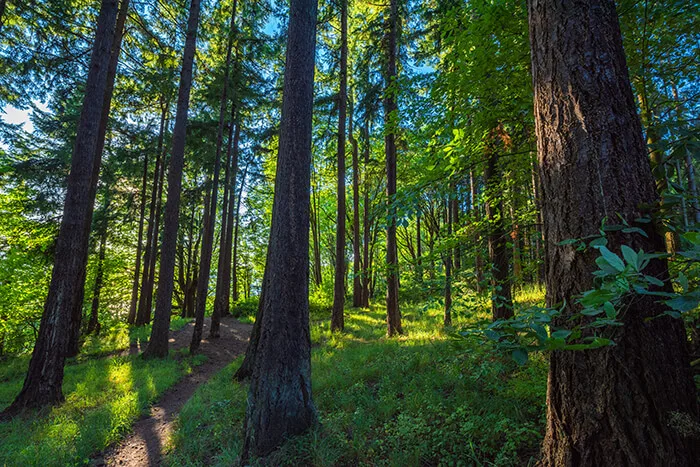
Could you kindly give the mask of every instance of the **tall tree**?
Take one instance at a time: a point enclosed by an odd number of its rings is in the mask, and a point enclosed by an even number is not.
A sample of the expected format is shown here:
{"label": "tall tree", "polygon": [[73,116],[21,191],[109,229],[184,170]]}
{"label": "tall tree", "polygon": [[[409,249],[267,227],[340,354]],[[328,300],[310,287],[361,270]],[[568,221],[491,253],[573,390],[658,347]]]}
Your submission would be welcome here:
{"label": "tall tree", "polygon": [[347,69],[348,55],[347,32],[347,0],[341,0],[340,10],[341,22],[340,73],[340,83],[338,97],[338,107],[339,111],[337,145],[337,203],[335,261],[334,296],[331,320],[331,331],[342,331],[344,327],[345,279],[345,251],[346,229],[346,211],[345,174],[347,101]]}
{"label": "tall tree", "polygon": [[140,286],[140,294],[138,298],[138,305],[133,320],[130,309],[129,322],[141,326],[150,322],[155,271],[161,207],[162,207],[162,194],[165,168],[164,153],[164,142],[165,132],[168,125],[168,111],[169,103],[164,99],[160,100],[161,114],[159,134],[158,138],[156,159],[153,177],[153,185],[149,208],[149,218],[146,239],[146,244],[143,256],[143,268]]}
{"label": "tall tree", "polygon": [[[121,0],[115,24],[112,30],[113,37],[107,71],[105,87],[98,129],[92,173],[89,185],[90,190],[88,196],[91,203],[89,210],[89,218],[91,223],[94,201],[96,194],[102,155],[104,149],[112,99],[115,83],[125,25],[128,14],[130,0]],[[83,309],[85,273],[85,267],[82,267],[82,276],[76,278],[78,286],[74,304],[73,315],[71,323],[71,334],[67,352],[68,357],[76,356],[79,351],[80,337]],[[88,248],[77,250],[83,256],[78,260],[86,265],[88,258]],[[89,225],[87,233],[89,238]]]}
{"label": "tall tree", "polygon": [[354,134],[354,123],[355,117],[354,106],[350,110],[349,126],[348,130],[352,149],[353,190],[353,289],[353,307],[357,308],[362,306],[362,294],[361,271],[362,266],[361,255],[361,250],[362,246],[360,234],[360,183],[359,160],[359,151],[358,142]]}
{"label": "tall tree", "polygon": [[317,7],[317,0],[291,0],[290,5],[282,110],[270,239],[258,320],[262,320],[249,390],[242,464],[252,456],[265,456],[280,445],[285,438],[303,433],[316,422],[317,416],[311,393],[311,373],[308,288],[309,268],[309,207],[312,117]]}
{"label": "tall tree", "polygon": [[115,35],[118,6],[117,0],[103,0],[98,18],[83,104],[74,146],[61,225],[57,241],[51,282],[45,304],[38,335],[23,388],[13,402],[4,412],[6,416],[15,414],[26,407],[39,407],[63,402],[62,384],[65,360],[70,350],[75,311],[78,307],[82,311],[82,300],[89,237],[96,191],[96,175],[99,171],[100,160],[99,141],[100,127],[105,106],[109,75],[109,67]]}
{"label": "tall tree", "polygon": [[[608,235],[608,247],[615,252],[625,243],[635,250],[664,251],[664,237],[649,224],[636,223],[646,207],[659,203],[630,84],[614,0],[562,1],[532,0],[529,9],[536,126],[540,168],[547,269],[547,303],[552,306],[567,302],[566,310],[552,324],[553,328],[564,326],[579,309],[573,297],[593,287],[596,254],[559,243],[597,233],[603,219],[620,217],[646,231],[646,236],[613,232]],[[548,410],[543,465],[600,465],[691,466],[698,460],[698,445],[678,431],[677,416],[698,420],[698,407],[685,344],[686,338],[682,321],[663,315],[667,307],[646,294],[628,300],[620,317],[625,326],[609,330],[617,345],[588,351],[555,351],[551,354],[547,398]],[[665,259],[653,259],[644,273],[667,281],[669,272]]]}
{"label": "tall tree", "polygon": [[390,0],[389,15],[386,36],[386,84],[384,100],[385,135],[385,147],[387,182],[386,189],[388,210],[387,217],[386,250],[387,288],[386,302],[387,310],[387,331],[389,336],[402,333],[401,318],[398,295],[399,283],[398,258],[396,231],[396,157],[397,153],[396,144],[396,138],[398,123],[398,108],[396,100],[397,90],[397,55],[398,17],[398,0]]}
{"label": "tall tree", "polygon": [[[208,295],[212,253],[214,240],[214,228],[216,223],[217,205],[219,186],[221,157],[228,99],[228,90],[235,24],[237,9],[237,1],[234,0],[232,8],[230,28],[227,44],[224,68],[224,77],[221,95],[213,175],[209,197],[209,205],[204,208],[208,210],[204,217],[204,230],[202,242],[200,265],[200,274],[196,299],[195,322],[190,348],[192,354],[200,347],[204,318]],[[220,310],[216,310],[212,323],[216,323],[217,330],[212,326],[213,335],[217,335],[220,321]],[[234,121],[229,123],[233,125]]]}
{"label": "tall tree", "polygon": [[172,149],[168,172],[168,194],[165,208],[163,236],[161,252],[159,277],[155,316],[148,346],[144,353],[145,357],[165,358],[168,354],[168,342],[174,280],[175,260],[184,157],[189,104],[193,73],[193,68],[200,9],[200,0],[191,0],[188,19],[175,122],[172,141]]}

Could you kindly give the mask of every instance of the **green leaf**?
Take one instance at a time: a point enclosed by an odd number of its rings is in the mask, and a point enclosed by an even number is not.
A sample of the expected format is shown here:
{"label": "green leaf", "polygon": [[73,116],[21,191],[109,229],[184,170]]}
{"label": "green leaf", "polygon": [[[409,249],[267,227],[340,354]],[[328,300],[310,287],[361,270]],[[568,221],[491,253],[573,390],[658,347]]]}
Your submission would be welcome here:
{"label": "green leaf", "polygon": [[590,242],[589,245],[590,247],[595,248],[603,246],[606,246],[608,242],[606,238],[604,237],[598,237]]}
{"label": "green leaf", "polygon": [[565,339],[570,335],[571,335],[572,331],[563,329],[561,330],[557,330],[551,333],[551,337],[557,339]]}
{"label": "green leaf", "polygon": [[528,354],[526,350],[524,349],[517,349],[512,352],[512,357],[515,362],[519,365],[522,366],[526,364],[528,360]]}
{"label": "green leaf", "polygon": [[617,313],[612,303],[608,301],[609,302],[605,302],[603,306],[607,317],[611,319],[613,319],[617,317]]}
{"label": "green leaf", "polygon": [[627,233],[637,233],[647,238],[649,238],[648,237],[647,233],[643,230],[637,227],[628,227],[630,228],[626,228],[622,229],[622,232]]}
{"label": "green leaf", "polygon": [[635,270],[639,271],[639,258],[637,254],[633,249],[626,245],[621,245],[621,251],[623,256],[626,262],[632,266]]}
{"label": "green leaf", "polygon": [[567,239],[558,243],[559,246],[563,246],[573,244],[579,242],[579,240],[577,239]]}
{"label": "green leaf", "polygon": [[647,275],[644,276],[644,277],[646,281],[653,285],[659,286],[660,287],[664,285],[663,281],[660,280],[655,277]]}
{"label": "green leaf", "polygon": [[600,247],[599,250],[603,258],[614,268],[620,272],[624,271],[625,267],[624,263],[620,257],[616,254],[611,251],[606,247]]}

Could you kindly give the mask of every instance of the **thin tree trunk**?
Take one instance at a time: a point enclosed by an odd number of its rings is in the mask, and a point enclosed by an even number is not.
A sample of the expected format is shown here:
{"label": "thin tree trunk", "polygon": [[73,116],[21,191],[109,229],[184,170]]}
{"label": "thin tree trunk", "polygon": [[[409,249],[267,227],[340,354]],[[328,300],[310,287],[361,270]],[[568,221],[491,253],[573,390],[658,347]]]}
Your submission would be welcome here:
{"label": "thin tree trunk", "polygon": [[[451,201],[452,217],[452,232],[457,233],[459,229],[460,208],[458,192],[454,186],[452,192],[454,197]],[[459,245],[458,238],[455,239],[454,258],[454,267],[455,271],[459,271],[461,268],[461,249]]]}
{"label": "thin tree trunk", "polygon": [[362,306],[369,309],[370,287],[370,257],[369,253],[370,245],[370,208],[369,163],[370,158],[371,144],[369,126],[369,116],[366,115],[364,134],[364,164],[363,168],[364,172],[364,193],[363,216],[363,258],[362,281]]}
{"label": "thin tree trunk", "polygon": [[57,239],[54,266],[37,339],[22,390],[11,404],[3,413],[2,418],[16,414],[26,407],[39,407],[63,402],[62,386],[65,360],[71,349],[71,341],[76,320],[76,309],[81,311],[89,235],[92,218],[96,187],[93,181],[99,170],[99,130],[105,106],[109,75],[108,71],[115,35],[116,20],[118,8],[117,0],[103,0],[99,14],[84,99],[73,152],[61,225]]}
{"label": "thin tree trunk", "polygon": [[[452,261],[453,253],[451,248],[449,248],[443,254],[445,269],[444,309],[444,317],[443,322],[444,326],[452,326],[452,321],[451,313],[452,305],[452,292],[451,288],[452,276]],[[445,203],[445,218],[447,230],[447,238],[448,242],[451,241],[454,210],[452,208],[451,200],[448,199]]]}
{"label": "thin tree trunk", "polygon": [[321,286],[323,278],[322,275],[321,263],[320,226],[319,211],[320,209],[318,200],[317,185],[315,178],[315,173],[312,159],[312,174],[311,197],[310,218],[312,238],[313,270],[314,283],[316,287]]}
{"label": "thin tree trunk", "polygon": [[421,222],[421,214],[419,208],[416,215],[416,278],[419,283],[422,283],[423,279],[422,254]]}
{"label": "thin tree trunk", "polygon": [[340,65],[340,88],[338,96],[338,106],[339,110],[337,146],[337,204],[335,257],[334,296],[331,319],[331,331],[336,332],[344,330],[345,276],[346,206],[345,180],[346,174],[346,165],[345,161],[346,153],[347,85],[347,0],[340,0],[341,18],[341,42]]}
{"label": "thin tree trunk", "polygon": [[354,107],[352,107],[349,122],[349,137],[352,147],[353,192],[353,307],[358,308],[363,306],[362,293],[361,270],[362,266],[361,257],[361,249],[362,247],[360,233],[360,183],[359,160],[359,153],[358,142],[354,134]]}
{"label": "thin tree trunk", "polygon": [[[225,208],[222,214],[226,228],[222,228],[215,303],[210,334],[211,337],[219,337],[220,317],[230,314],[230,306],[232,286],[232,255],[234,231],[234,211],[236,176],[238,169],[238,148],[240,136],[240,124],[237,120],[237,113],[234,109],[232,113],[231,130],[229,136],[227,173],[226,178],[226,189],[224,195]],[[234,301],[237,301],[237,295],[234,291]]]}
{"label": "thin tree trunk", "polygon": [[[645,93],[641,93],[639,97],[641,112],[641,119],[643,128],[646,128],[647,144],[652,167],[652,172],[655,178],[657,191],[660,196],[660,204],[669,211],[665,215],[671,215],[671,208],[665,198],[665,194],[668,189],[668,175],[664,159],[663,151],[659,148],[660,138],[654,122],[654,115],[652,110],[649,106]],[[677,232],[666,228],[664,234],[666,245],[666,251],[671,254],[675,254],[678,250],[680,245],[680,238]]]}
{"label": "thin tree trunk", "polygon": [[[477,293],[481,293],[483,289],[484,277],[483,266],[482,245],[480,233],[476,232],[474,236],[475,260],[475,271],[476,289]],[[473,216],[473,222],[478,223],[481,217],[477,201],[478,191],[476,178],[473,170],[470,170],[470,181],[471,201]]]}
{"label": "thin tree trunk", "polygon": [[[634,221],[659,202],[628,75],[614,1],[610,0],[567,1],[531,0],[529,7],[535,110],[545,238],[547,246],[547,305],[557,307],[566,301],[562,314],[553,320],[552,329],[571,326],[570,318],[581,310],[574,298],[595,287],[593,273],[596,269],[596,250],[577,251],[575,245],[561,244],[564,240],[596,235],[604,218],[613,219],[619,216],[630,224],[645,230],[647,236],[608,231],[608,248],[616,253],[624,243],[635,251],[655,252],[664,250],[663,235],[650,224]],[[546,466],[596,466],[600,465],[657,466],[697,466],[699,445],[680,426],[697,423],[699,412],[688,358],[683,321],[665,315],[667,307],[651,295],[640,295],[629,298],[618,312],[624,326],[598,330],[617,344],[594,350],[574,351],[562,350],[551,353],[547,399],[548,414],[542,464]],[[665,291],[671,290],[666,259],[653,259],[643,273],[666,281]]]}
{"label": "thin tree trunk", "polygon": [[396,208],[395,204],[396,188],[396,137],[398,122],[398,107],[396,101],[396,62],[398,26],[398,0],[390,0],[389,22],[386,42],[387,48],[386,90],[384,99],[385,129],[385,144],[387,183],[386,191],[388,208],[386,243],[387,283],[387,294],[386,298],[387,310],[387,332],[389,336],[403,333],[401,323],[398,292],[399,288],[398,279],[399,272],[396,237]]}
{"label": "thin tree trunk", "polygon": [[291,0],[289,21],[281,123],[270,240],[261,301],[262,320],[249,391],[245,425],[245,438],[240,464],[245,465],[251,457],[264,457],[275,449],[287,438],[303,433],[317,422],[317,413],[312,399],[308,289],[309,269],[309,202],[315,41],[317,17],[317,0]]}
{"label": "thin tree trunk", "polygon": [[[220,179],[220,168],[228,98],[229,74],[232,58],[233,38],[236,18],[237,0],[233,2],[226,53],[224,77],[220,103],[219,117],[214,168],[214,177],[211,189],[211,204],[208,219],[209,223],[205,225],[205,237],[203,241],[202,258],[201,262],[204,281],[200,284],[200,292],[203,291],[203,297],[198,296],[198,305],[194,330],[189,352],[194,353],[200,345],[203,328],[203,324],[209,285],[209,281],[211,265],[211,257],[213,253],[214,229],[216,222],[218,187]],[[211,321],[210,336],[215,338],[219,336],[220,321],[222,314],[221,306],[215,306],[220,294],[215,294],[215,302]],[[225,244],[226,233],[222,228],[221,237]],[[222,211],[222,227],[227,222]],[[227,173],[230,156],[230,152],[227,158]],[[217,293],[219,283],[217,277]],[[231,112],[235,116],[235,109]],[[234,125],[233,118],[230,124]],[[227,202],[226,196],[223,204]]]}
{"label": "thin tree trunk", "polygon": [[509,271],[509,258],[507,244],[507,235],[504,221],[503,202],[498,192],[501,173],[497,166],[498,162],[497,150],[490,147],[484,174],[484,185],[489,198],[485,204],[486,215],[488,222],[488,240],[489,260],[491,267],[492,316],[494,321],[511,318],[513,314],[513,308],[511,292],[511,283]]}
{"label": "thin tree trunk", "polygon": [[[155,280],[156,265],[159,255],[159,250],[160,227],[162,219],[162,213],[163,193],[165,178],[166,167],[165,152],[161,153],[160,170],[158,184],[158,189],[156,195],[156,204],[154,218],[154,226],[152,234],[151,245],[148,266],[148,275],[146,279],[145,285],[142,285],[142,292],[144,307],[145,323],[150,322],[153,305],[153,296]],[[139,318],[139,313],[137,313],[137,325]]]}
{"label": "thin tree trunk", "polygon": [[[136,262],[132,290],[132,296],[127,321],[129,325],[135,323],[139,301],[139,278],[141,274],[141,262],[143,246],[143,231],[145,218],[147,187],[149,154],[147,152],[144,158],[144,167],[141,191],[141,204],[140,211],[139,230],[137,243]],[[154,172],[154,181],[152,193],[151,209],[148,216],[152,218],[154,210],[155,198],[157,188],[160,162],[165,128],[166,112],[162,111],[161,116],[158,140],[158,144],[156,152],[156,162]],[[147,265],[148,245],[144,254],[144,275],[147,274]],[[147,233],[147,244],[150,243],[152,224],[149,219],[149,229]]]}
{"label": "thin tree trunk", "polygon": [[90,317],[86,331],[88,335],[94,332],[98,336],[101,328],[99,321],[99,313],[100,297],[103,283],[104,273],[104,263],[106,251],[106,243],[108,231],[108,222],[107,218],[109,214],[110,199],[110,195],[107,193],[107,199],[104,204],[100,228],[100,238],[98,260],[93,292]]}
{"label": "thin tree trunk", "polygon": [[235,227],[233,241],[232,275],[232,293],[234,302],[239,300],[238,283],[238,253],[240,218],[240,208],[242,199],[242,195],[246,179],[249,166],[249,162],[247,162],[241,177],[241,181],[237,198],[235,214]]}
{"label": "thin tree trunk", "polygon": [[196,49],[196,40],[200,9],[200,0],[191,0],[188,20],[175,123],[173,134],[172,151],[169,163],[168,178],[168,197],[165,208],[163,239],[162,243],[158,289],[155,315],[150,340],[143,357],[165,358],[168,354],[168,343],[174,281],[174,272],[182,178],[189,103],[192,81],[194,57]]}
{"label": "thin tree trunk", "polygon": [[[695,175],[695,169],[693,164],[691,152],[685,144],[685,162],[688,188],[691,196],[691,205],[694,212],[693,217],[696,223],[700,223],[700,201],[698,197],[698,193]],[[672,87],[673,98],[677,103],[676,107],[677,117],[680,122],[683,118],[683,112],[679,97],[677,88],[674,83]]]}

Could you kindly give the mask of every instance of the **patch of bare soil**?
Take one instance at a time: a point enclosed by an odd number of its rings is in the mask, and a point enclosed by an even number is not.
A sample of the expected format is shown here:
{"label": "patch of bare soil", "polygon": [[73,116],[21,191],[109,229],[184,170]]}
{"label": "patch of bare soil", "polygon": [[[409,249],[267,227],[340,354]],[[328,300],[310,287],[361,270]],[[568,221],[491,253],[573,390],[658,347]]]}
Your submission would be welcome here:
{"label": "patch of bare soil", "polygon": [[[157,466],[161,464],[164,449],[172,432],[174,423],[180,410],[193,394],[198,386],[205,382],[246,350],[252,325],[240,323],[231,317],[222,318],[220,333],[221,337],[217,339],[203,339],[199,352],[207,357],[206,361],[193,369],[193,373],[184,377],[177,383],[162,395],[161,399],[152,406],[149,415],[145,416],[135,423],[133,430],[121,443],[108,449],[103,453],[92,460],[91,466]],[[170,344],[172,350],[189,347],[194,324],[190,323],[182,329],[171,333]],[[203,336],[208,336],[210,318],[205,319]],[[137,353],[139,348],[131,348],[130,353]]]}

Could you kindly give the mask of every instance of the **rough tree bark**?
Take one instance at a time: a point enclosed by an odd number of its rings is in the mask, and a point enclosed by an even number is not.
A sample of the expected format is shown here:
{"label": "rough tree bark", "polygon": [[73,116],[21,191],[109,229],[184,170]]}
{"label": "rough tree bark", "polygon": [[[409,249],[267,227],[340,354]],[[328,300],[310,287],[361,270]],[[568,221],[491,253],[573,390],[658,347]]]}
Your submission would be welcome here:
{"label": "rough tree bark", "polygon": [[243,466],[252,456],[265,456],[275,449],[288,437],[300,434],[316,423],[317,415],[311,394],[311,370],[308,289],[309,283],[309,204],[313,91],[317,10],[317,0],[291,0],[289,21],[278,156],[270,240],[261,300],[262,319],[248,397],[245,425],[245,439],[241,460]]}
{"label": "rough tree bark", "polygon": [[[621,244],[648,251],[664,251],[664,236],[651,225],[634,221],[659,202],[629,80],[614,1],[610,0],[567,1],[531,0],[529,7],[535,111],[540,169],[547,268],[547,302],[551,307],[567,301],[568,306],[551,326],[563,328],[578,309],[574,297],[594,287],[595,251],[579,252],[573,245],[560,245],[563,240],[596,234],[603,218],[614,219],[618,216],[646,231],[648,238],[638,234],[608,233],[608,248],[619,252]],[[696,466],[699,444],[682,428],[698,421],[698,408],[686,348],[686,337],[682,321],[664,315],[665,306],[649,295],[629,298],[619,318],[625,326],[605,330],[617,344],[592,351],[555,351],[551,354],[547,399],[548,412],[542,464],[546,466],[586,466],[609,465],[640,466]],[[644,270],[645,274],[668,280],[667,261],[656,259]]]}
{"label": "rough tree bark", "polygon": [[[111,24],[113,36],[107,71],[106,80],[97,135],[94,159],[88,197],[91,203],[89,210],[89,216],[91,221],[94,201],[96,194],[102,155],[104,148],[111,104],[118,64],[118,60],[121,49],[121,44],[129,7],[129,0],[121,0],[115,24]],[[83,310],[85,271],[85,266],[78,272],[83,274],[76,278],[78,285],[75,298],[71,326],[71,335],[67,352],[68,357],[76,356],[79,351],[81,326]],[[82,255],[79,261],[86,265],[88,258],[88,246],[78,251]]]}
{"label": "rough tree bark", "polygon": [[345,180],[346,174],[346,130],[347,108],[347,57],[348,53],[347,40],[347,0],[341,0],[340,11],[341,23],[340,70],[340,83],[338,97],[338,107],[339,111],[337,143],[337,204],[335,258],[334,295],[331,319],[331,331],[336,332],[344,330],[345,276],[346,206]]}
{"label": "rough tree bark", "polygon": [[3,413],[3,418],[16,414],[26,407],[40,407],[63,402],[62,386],[65,360],[70,350],[76,308],[81,310],[88,245],[96,189],[96,185],[93,181],[95,173],[99,171],[99,129],[105,105],[109,74],[108,70],[114,41],[118,4],[117,0],[103,0],[98,18],[83,104],[73,151],[62,220],[56,244],[55,260],[51,281],[40,324],[39,332],[22,390],[11,404]]}
{"label": "rough tree bark", "polygon": [[143,357],[163,358],[168,355],[168,345],[170,318],[171,318],[175,260],[184,157],[189,101],[192,82],[194,57],[196,49],[196,40],[200,9],[200,0],[191,0],[187,28],[180,83],[168,176],[168,193],[164,216],[164,224],[156,307],[152,330],[148,346]]}
{"label": "rough tree bark", "polygon": [[386,243],[387,293],[386,297],[387,315],[387,332],[389,336],[403,333],[401,323],[401,317],[398,300],[399,280],[397,245],[396,238],[396,209],[395,205],[396,185],[396,137],[398,122],[398,107],[396,101],[396,76],[398,21],[398,0],[390,0],[389,17],[386,39],[386,56],[387,60],[386,77],[386,85],[384,101],[385,135],[385,146],[387,181],[386,191],[388,216],[387,223]]}

